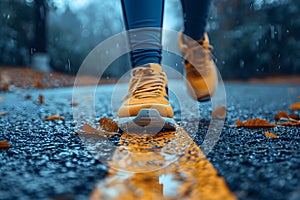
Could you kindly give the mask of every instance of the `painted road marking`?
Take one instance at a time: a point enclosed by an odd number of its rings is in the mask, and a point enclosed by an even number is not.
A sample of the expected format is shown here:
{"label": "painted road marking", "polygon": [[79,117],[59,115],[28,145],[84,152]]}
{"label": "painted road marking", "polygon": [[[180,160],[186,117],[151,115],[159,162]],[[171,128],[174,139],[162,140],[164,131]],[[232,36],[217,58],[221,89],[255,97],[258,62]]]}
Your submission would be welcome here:
{"label": "painted road marking", "polygon": [[[174,134],[183,139],[178,144],[178,146],[189,143],[189,147],[185,149],[182,155],[176,160],[167,166],[151,172],[137,173],[124,172],[113,169],[125,163],[129,164],[118,167],[128,168],[131,172],[135,167],[138,172],[138,165],[130,165],[130,163],[135,163],[137,158],[128,153],[128,151],[124,152],[121,148],[116,150],[109,164],[107,164],[115,167],[109,169],[108,176],[99,182],[90,197],[90,200],[107,199],[168,199],[189,199],[226,200],[237,199],[235,195],[228,188],[224,179],[218,175],[218,173],[211,163],[207,159],[195,142],[189,136],[183,128],[178,128],[176,132],[163,133],[155,139],[157,151],[159,151],[163,148],[157,148],[161,145],[164,145],[166,137],[170,141],[174,138]],[[149,161],[149,155],[147,149],[152,141],[143,143],[135,137],[125,133],[121,136],[120,143],[136,155],[138,154],[138,159]],[[154,160],[166,159],[165,158],[157,156]]]}

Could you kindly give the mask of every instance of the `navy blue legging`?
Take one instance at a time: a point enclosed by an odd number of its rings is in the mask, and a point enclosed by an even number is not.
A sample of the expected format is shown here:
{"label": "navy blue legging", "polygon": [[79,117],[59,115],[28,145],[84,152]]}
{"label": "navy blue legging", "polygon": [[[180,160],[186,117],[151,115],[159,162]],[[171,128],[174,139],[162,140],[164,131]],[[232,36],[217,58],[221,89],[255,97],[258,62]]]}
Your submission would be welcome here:
{"label": "navy blue legging", "polygon": [[[132,50],[134,49],[131,53],[132,66],[134,67],[149,63],[160,63],[161,59],[161,31],[163,19],[164,0],[121,0],[124,16],[126,29],[129,31],[129,39]],[[202,39],[204,34],[209,7],[211,0],[181,0],[183,10],[184,22],[184,34],[196,40]],[[132,29],[136,29],[133,32]]]}

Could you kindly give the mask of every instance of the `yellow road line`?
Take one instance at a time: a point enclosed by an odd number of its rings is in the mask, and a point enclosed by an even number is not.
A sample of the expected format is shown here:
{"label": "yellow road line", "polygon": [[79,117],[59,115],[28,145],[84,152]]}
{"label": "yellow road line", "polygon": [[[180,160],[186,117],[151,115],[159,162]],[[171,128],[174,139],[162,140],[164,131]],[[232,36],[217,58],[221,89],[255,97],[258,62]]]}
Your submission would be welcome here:
{"label": "yellow road line", "polygon": [[[158,136],[152,139],[139,138],[125,133],[122,136],[120,142],[126,149],[118,148],[115,152],[109,164],[110,169],[107,177],[99,182],[90,197],[91,200],[106,199],[143,199],[147,200],[154,199],[182,199],[226,200],[237,199],[227,186],[223,178],[219,176],[217,171],[207,159],[200,149],[182,128],[178,128],[176,132],[162,133]],[[166,166],[158,169],[159,164],[166,163],[166,157],[162,156],[162,151],[166,154],[168,150],[161,148],[168,142],[175,140],[177,147],[171,145],[169,150],[178,151],[179,158]],[[125,172],[115,169],[122,169],[132,171],[139,171],[141,166],[150,172],[135,173]],[[157,168],[146,167],[153,165]],[[184,151],[180,153],[180,149],[184,149]],[[189,147],[185,148],[188,143]],[[153,162],[149,162],[152,158]],[[155,147],[156,151],[152,148]]]}

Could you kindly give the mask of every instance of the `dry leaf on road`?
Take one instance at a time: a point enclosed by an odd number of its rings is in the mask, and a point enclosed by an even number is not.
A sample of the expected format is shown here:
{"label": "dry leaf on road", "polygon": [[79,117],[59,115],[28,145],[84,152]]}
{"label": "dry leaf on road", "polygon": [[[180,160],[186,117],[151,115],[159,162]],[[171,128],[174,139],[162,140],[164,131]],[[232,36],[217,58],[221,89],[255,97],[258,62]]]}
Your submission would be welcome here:
{"label": "dry leaf on road", "polygon": [[65,120],[65,117],[58,115],[54,115],[44,118],[45,121],[56,120]]}
{"label": "dry leaf on road", "polygon": [[0,116],[6,116],[7,114],[7,112],[0,112]]}
{"label": "dry leaf on road", "polygon": [[252,120],[250,119],[249,119],[245,122],[243,123],[242,121],[238,120],[236,122],[236,126],[238,127],[255,128],[265,128],[274,127],[277,125],[275,124],[271,124],[266,120],[261,119],[257,118]]}
{"label": "dry leaf on road", "polygon": [[0,141],[0,149],[5,149],[10,147],[11,146],[8,141]]}
{"label": "dry leaf on road", "polygon": [[266,137],[271,138],[278,138],[280,137],[275,134],[270,132],[266,132],[264,133]]}
{"label": "dry leaf on road", "polygon": [[291,104],[289,108],[292,110],[300,110],[300,102],[296,102],[298,103]]}

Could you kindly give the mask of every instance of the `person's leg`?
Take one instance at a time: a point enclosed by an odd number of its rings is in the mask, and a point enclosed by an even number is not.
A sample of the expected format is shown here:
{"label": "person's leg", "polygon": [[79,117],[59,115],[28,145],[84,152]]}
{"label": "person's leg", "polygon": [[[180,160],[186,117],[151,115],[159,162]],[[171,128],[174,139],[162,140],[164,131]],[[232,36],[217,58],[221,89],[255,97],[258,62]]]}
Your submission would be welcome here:
{"label": "person's leg", "polygon": [[[159,64],[161,60],[161,31],[163,18],[163,14],[164,0],[122,0],[122,5],[124,16],[126,29],[129,30],[129,34],[128,35],[131,48],[134,49],[131,53],[131,58],[133,68],[139,66],[149,63],[155,63]],[[138,31],[131,31],[133,29],[141,29]]]}
{"label": "person's leg", "polygon": [[217,84],[217,73],[215,64],[211,57],[212,46],[209,44],[209,40],[205,30],[208,14],[210,4],[212,0],[181,0],[183,9],[184,21],[184,30],[181,34],[179,38],[179,45],[184,57],[184,64],[188,90],[189,90],[193,97],[199,101],[206,101],[210,99],[214,92]]}
{"label": "person's leg", "polygon": [[118,112],[119,121],[118,123],[121,128],[123,127],[127,129],[136,124],[143,126],[153,126],[162,125],[166,128],[170,126],[174,126],[173,114],[173,110],[168,99],[167,85],[168,83],[166,74],[162,71],[162,67],[160,66],[161,56],[161,41],[163,14],[164,0],[122,0],[122,4],[124,15],[126,28],[128,31],[129,42],[131,47],[131,56],[132,66],[130,84],[128,92],[124,99],[124,102]]}
{"label": "person's leg", "polygon": [[204,36],[207,19],[210,5],[211,4],[211,0],[181,0],[182,4],[184,20],[184,31],[183,33],[188,36],[195,40],[204,39]]}

